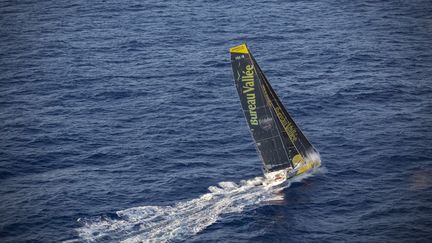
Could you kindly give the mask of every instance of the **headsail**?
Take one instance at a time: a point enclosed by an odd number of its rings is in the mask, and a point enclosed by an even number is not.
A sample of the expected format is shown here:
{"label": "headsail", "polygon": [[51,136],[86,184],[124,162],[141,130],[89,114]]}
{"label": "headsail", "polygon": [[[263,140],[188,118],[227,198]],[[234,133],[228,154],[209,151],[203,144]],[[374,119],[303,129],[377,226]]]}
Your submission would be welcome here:
{"label": "headsail", "polygon": [[256,144],[257,150],[263,162],[265,171],[269,172],[291,167],[298,163],[308,159],[309,155],[317,152],[298,127],[288,113],[282,104],[263,73],[245,44],[243,44],[230,49],[232,66],[235,82],[245,116]]}

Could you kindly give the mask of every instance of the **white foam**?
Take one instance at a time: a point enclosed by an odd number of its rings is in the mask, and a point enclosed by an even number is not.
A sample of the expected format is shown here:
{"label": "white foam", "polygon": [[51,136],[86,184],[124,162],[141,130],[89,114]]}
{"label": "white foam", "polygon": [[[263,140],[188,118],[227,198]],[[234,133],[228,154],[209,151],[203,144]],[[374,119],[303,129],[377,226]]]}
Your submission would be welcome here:
{"label": "white foam", "polygon": [[[146,206],[130,208],[116,212],[120,219],[101,218],[94,220],[90,220],[77,230],[80,237],[87,241],[102,241],[139,242],[166,242],[174,239],[181,240],[194,235],[214,223],[224,215],[231,213],[241,212],[243,209],[257,207],[261,202],[277,200],[278,201],[283,200],[283,195],[275,193],[281,190],[280,188],[265,187],[261,185],[263,180],[262,176],[253,179],[241,181],[239,185],[233,182],[221,182],[216,186],[209,187],[210,192],[203,195],[198,198],[187,201],[177,203],[172,206]],[[302,180],[310,175],[307,174],[295,179],[297,181]]]}
{"label": "white foam", "polygon": [[306,162],[311,162],[309,161],[318,162],[320,165],[321,161],[320,154],[316,151],[308,153],[307,152],[305,159]]}

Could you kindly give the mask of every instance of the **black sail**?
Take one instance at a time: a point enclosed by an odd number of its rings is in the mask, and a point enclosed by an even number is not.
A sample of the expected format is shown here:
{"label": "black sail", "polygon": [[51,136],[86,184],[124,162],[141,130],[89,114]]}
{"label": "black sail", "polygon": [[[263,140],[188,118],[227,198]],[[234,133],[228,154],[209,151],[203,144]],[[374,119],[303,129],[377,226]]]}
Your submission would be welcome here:
{"label": "black sail", "polygon": [[233,72],[235,82],[243,110],[258,152],[263,162],[265,171],[269,172],[286,168],[291,167],[307,158],[309,154],[317,152],[301,131],[290,116],[282,104],[263,73],[245,44],[230,49]]}
{"label": "black sail", "polygon": [[230,50],[231,54],[231,59],[235,83],[240,99],[243,110],[253,138],[254,138],[258,153],[263,161],[265,171],[272,171],[286,168],[291,166],[291,157],[283,139],[281,131],[275,119],[275,115],[263,92],[263,84],[260,78],[247,48],[244,44]]}
{"label": "black sail", "polygon": [[282,130],[285,137],[288,137],[291,142],[302,157],[306,158],[310,155],[318,152],[309,141],[298,126],[294,121],[285,108],[278,97],[273,89],[262,71],[256,62],[252,54],[250,54],[252,60],[257,69],[258,75],[262,81],[264,87],[263,89],[265,93],[269,99],[272,105],[274,111],[283,129]]}

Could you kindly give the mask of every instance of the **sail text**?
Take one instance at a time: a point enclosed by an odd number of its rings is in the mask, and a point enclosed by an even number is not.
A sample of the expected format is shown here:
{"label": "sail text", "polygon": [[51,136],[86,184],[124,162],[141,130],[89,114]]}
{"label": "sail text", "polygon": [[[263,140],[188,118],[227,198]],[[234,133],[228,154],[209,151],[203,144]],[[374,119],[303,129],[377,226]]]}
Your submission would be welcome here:
{"label": "sail text", "polygon": [[241,78],[242,80],[242,93],[246,95],[247,104],[250,117],[250,124],[253,125],[258,125],[258,118],[256,108],[257,110],[256,103],[256,96],[254,90],[255,90],[254,73],[254,69],[253,65],[247,65],[246,67],[246,71],[241,72],[243,73],[243,74]]}

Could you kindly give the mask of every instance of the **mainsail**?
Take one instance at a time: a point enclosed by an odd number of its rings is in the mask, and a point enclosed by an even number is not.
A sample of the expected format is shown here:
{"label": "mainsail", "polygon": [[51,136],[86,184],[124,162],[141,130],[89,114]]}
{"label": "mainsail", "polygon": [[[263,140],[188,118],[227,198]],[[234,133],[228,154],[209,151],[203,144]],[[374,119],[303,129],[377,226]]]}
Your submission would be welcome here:
{"label": "mainsail", "polygon": [[265,172],[271,172],[291,167],[293,168],[296,164],[308,160],[312,154],[317,154],[316,150],[298,127],[284,107],[246,45],[243,44],[230,49],[233,72],[236,86],[244,113],[258,152],[264,165]]}

